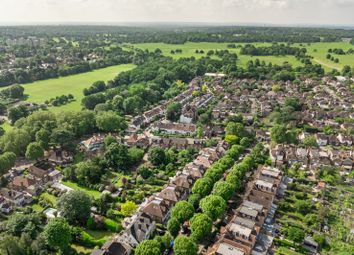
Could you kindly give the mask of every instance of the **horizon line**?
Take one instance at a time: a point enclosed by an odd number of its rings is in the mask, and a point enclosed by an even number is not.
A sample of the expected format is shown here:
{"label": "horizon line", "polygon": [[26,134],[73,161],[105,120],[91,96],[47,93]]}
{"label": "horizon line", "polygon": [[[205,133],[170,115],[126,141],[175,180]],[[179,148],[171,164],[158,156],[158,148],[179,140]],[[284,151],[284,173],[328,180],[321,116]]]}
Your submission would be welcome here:
{"label": "horizon line", "polygon": [[235,27],[242,26],[279,27],[290,27],[309,28],[313,27],[324,28],[350,28],[354,29],[354,24],[332,24],[300,23],[277,23],[255,22],[225,22],[191,21],[39,21],[27,22],[9,21],[4,22],[0,22],[0,26],[32,26],[36,25],[45,26],[60,26],[65,25],[70,26],[85,25],[90,26],[95,25],[112,26],[147,25],[157,25],[190,26],[199,26],[203,25],[214,26],[233,26]]}

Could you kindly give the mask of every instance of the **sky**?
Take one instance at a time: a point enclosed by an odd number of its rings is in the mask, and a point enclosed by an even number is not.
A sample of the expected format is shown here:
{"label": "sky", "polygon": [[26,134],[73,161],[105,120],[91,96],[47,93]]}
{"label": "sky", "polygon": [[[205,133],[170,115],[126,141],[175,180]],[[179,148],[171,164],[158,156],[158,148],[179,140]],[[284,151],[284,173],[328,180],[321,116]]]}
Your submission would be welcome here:
{"label": "sky", "polygon": [[0,0],[0,23],[19,23],[23,24],[44,23],[111,23],[134,22],[196,22],[219,23],[246,24],[250,23],[282,25],[299,25],[303,24],[314,25],[354,25],[354,0]]}

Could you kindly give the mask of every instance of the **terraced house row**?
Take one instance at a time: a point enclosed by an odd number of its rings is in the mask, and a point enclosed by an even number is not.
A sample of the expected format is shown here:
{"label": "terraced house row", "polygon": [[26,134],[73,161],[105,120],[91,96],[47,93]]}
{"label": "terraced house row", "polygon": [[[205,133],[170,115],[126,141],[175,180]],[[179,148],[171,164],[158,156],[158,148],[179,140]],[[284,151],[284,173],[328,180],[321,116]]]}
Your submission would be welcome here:
{"label": "terraced house row", "polygon": [[154,233],[157,223],[162,224],[166,224],[169,218],[171,209],[179,201],[186,200],[191,192],[194,182],[199,178],[203,176],[205,172],[211,165],[225,154],[227,147],[226,143],[220,142],[214,147],[209,147],[201,149],[198,156],[190,163],[186,165],[182,171],[177,172],[175,176],[171,178],[168,184],[158,193],[151,196],[144,201],[139,207],[136,214],[131,217],[124,219],[123,225],[125,229],[110,241],[104,244],[102,248],[94,250],[91,255],[104,255],[117,254],[128,255],[132,253],[132,249],[136,247],[138,244],[147,239]]}
{"label": "terraced house row", "polygon": [[276,199],[283,196],[286,187],[284,178],[282,172],[277,168],[266,166],[260,166],[256,171],[254,179],[248,183],[242,203],[233,213],[227,225],[221,228],[220,233],[217,237],[217,242],[207,250],[207,255],[266,255],[271,248],[273,239],[273,227],[272,223],[277,206],[275,204]]}

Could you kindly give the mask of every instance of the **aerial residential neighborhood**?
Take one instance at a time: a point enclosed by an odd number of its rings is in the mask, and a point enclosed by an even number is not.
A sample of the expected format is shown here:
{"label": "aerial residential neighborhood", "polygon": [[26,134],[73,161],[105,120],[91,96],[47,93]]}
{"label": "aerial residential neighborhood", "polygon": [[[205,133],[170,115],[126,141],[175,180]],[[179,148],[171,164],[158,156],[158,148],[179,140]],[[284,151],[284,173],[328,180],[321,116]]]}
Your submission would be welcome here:
{"label": "aerial residential neighborhood", "polygon": [[351,1],[233,0],[149,1],[95,0],[5,0],[0,3],[1,13],[0,18],[0,255],[354,255],[354,5]]}

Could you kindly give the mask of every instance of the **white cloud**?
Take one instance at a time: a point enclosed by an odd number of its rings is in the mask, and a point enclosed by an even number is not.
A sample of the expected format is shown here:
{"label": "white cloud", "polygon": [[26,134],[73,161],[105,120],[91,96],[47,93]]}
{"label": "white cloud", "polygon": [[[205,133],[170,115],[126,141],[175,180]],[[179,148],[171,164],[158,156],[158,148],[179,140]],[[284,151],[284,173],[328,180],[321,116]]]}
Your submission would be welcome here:
{"label": "white cloud", "polygon": [[354,0],[0,0],[0,6],[2,15],[0,15],[0,22],[18,21],[19,22],[34,22],[38,21],[45,22],[86,22],[90,21],[97,22],[150,21],[181,21],[220,22],[265,23],[290,24],[292,23],[323,24],[349,24],[354,25]]}

